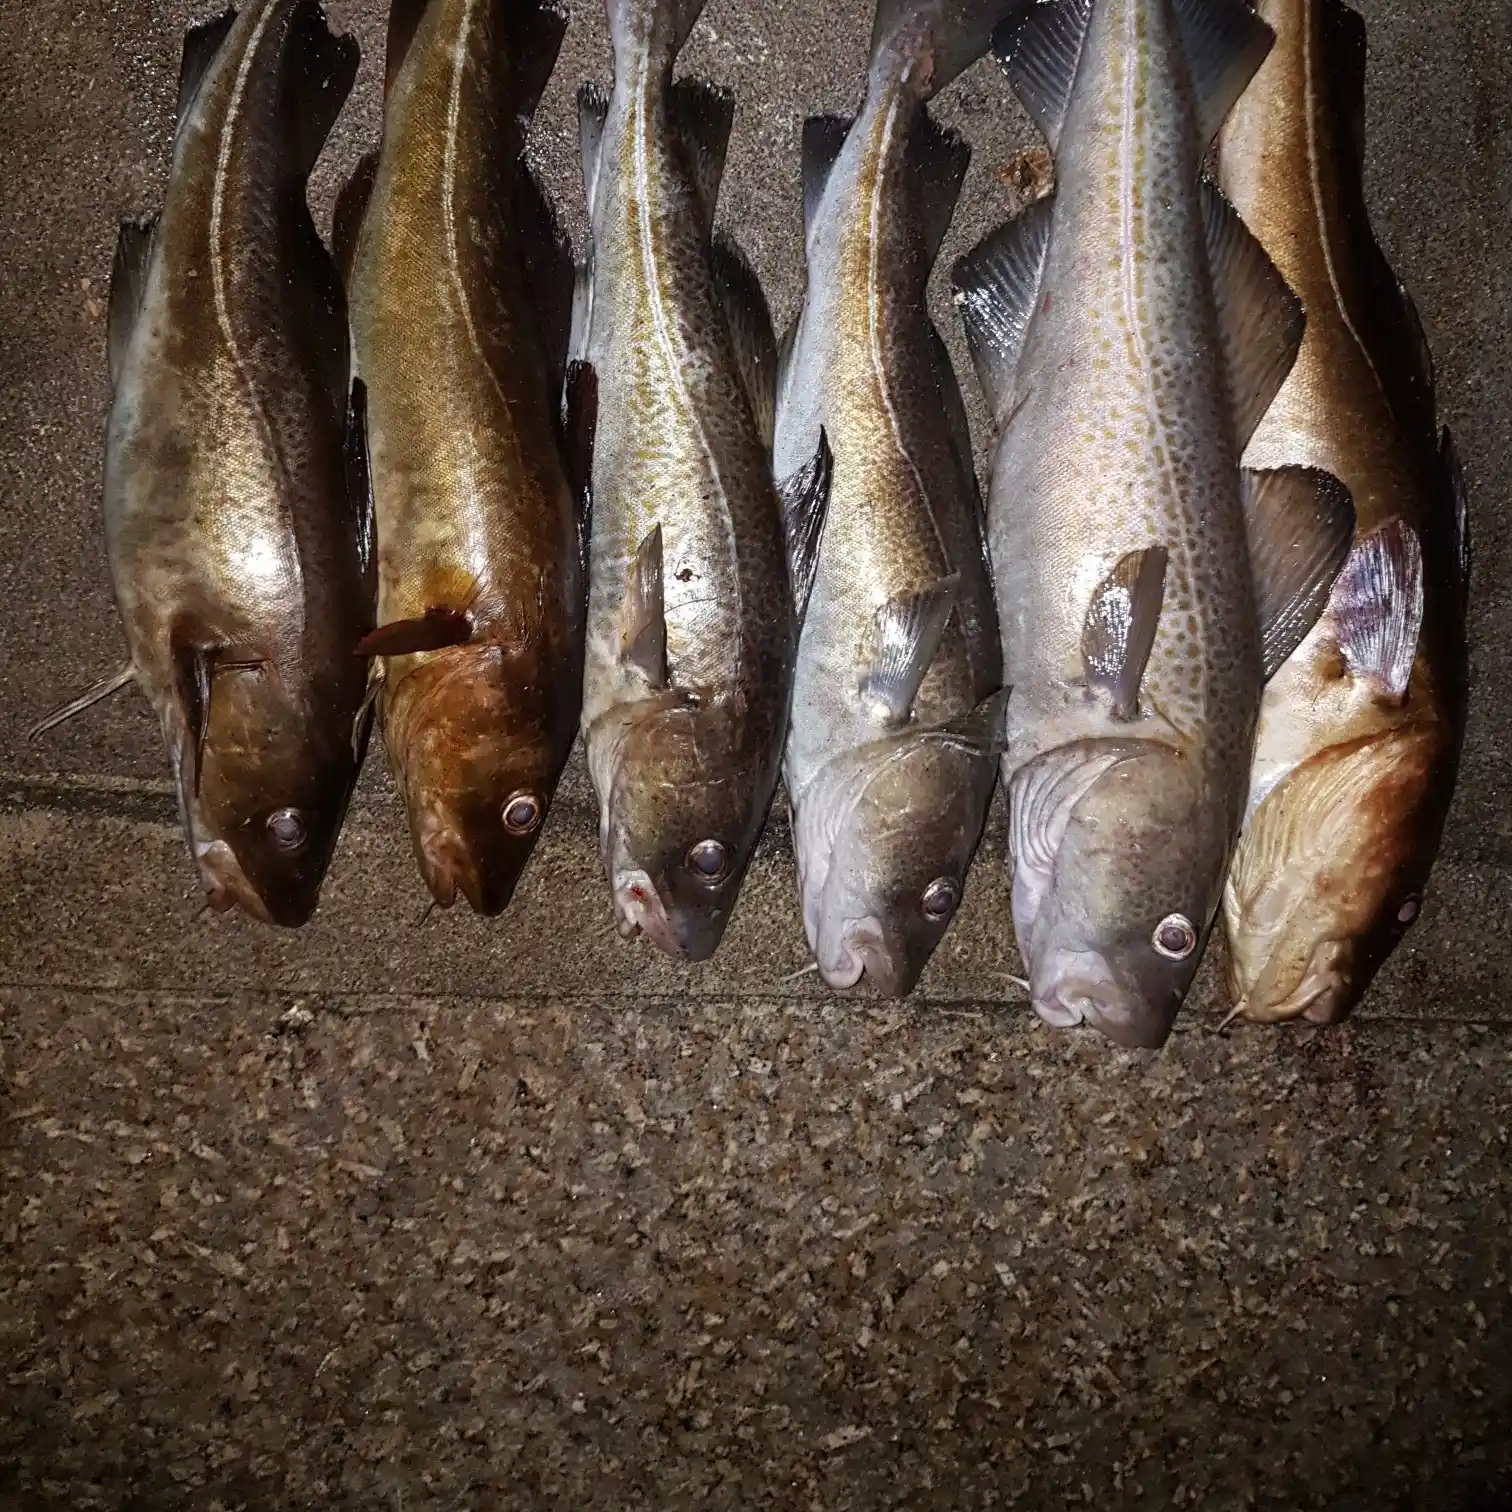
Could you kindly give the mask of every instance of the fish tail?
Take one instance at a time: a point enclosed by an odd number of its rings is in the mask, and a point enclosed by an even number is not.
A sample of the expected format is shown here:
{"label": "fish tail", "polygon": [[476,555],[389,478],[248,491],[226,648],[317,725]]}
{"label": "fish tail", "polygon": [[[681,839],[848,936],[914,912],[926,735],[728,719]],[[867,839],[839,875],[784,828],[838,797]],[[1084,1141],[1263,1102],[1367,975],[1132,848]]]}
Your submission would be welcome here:
{"label": "fish tail", "polygon": [[877,0],[871,51],[871,69],[874,77],[901,78],[913,86],[924,101],[930,99],[987,52],[996,28],[1030,10],[1037,0]]}
{"label": "fish tail", "polygon": [[617,66],[646,57],[663,66],[669,74],[674,60],[683,47],[707,0],[609,0],[608,8],[612,40]]}

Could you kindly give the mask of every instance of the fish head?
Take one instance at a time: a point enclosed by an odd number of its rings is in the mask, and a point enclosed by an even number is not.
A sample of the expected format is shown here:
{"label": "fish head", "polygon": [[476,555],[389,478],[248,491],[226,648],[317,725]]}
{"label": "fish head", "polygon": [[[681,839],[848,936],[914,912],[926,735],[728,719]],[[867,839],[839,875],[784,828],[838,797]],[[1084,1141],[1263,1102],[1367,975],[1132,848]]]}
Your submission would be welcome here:
{"label": "fish head", "polygon": [[573,735],[577,700],[565,700],[560,688],[577,680],[491,644],[469,644],[403,660],[411,664],[385,684],[383,715],[385,736],[410,821],[412,840],[421,871],[436,904],[448,908],[461,897],[480,915],[495,916],[508,905],[540,835]]}
{"label": "fish head", "polygon": [[799,864],[805,929],[821,974],[828,985],[844,990],[864,977],[885,996],[902,997],[912,991],[957,912],[964,893],[965,878],[979,838],[995,774],[993,754],[934,732],[914,732],[865,746],[831,762],[811,783],[796,812],[794,840]]}
{"label": "fish head", "polygon": [[697,962],[711,958],[720,943],[770,801],[775,780],[776,740],[760,743],[774,748],[772,753],[752,748],[745,720],[730,698],[699,699],[676,695],[652,705],[624,729],[617,746],[603,810],[601,844],[614,896],[619,932],[627,939],[641,934],[675,959]]}
{"label": "fish head", "polygon": [[1166,1040],[1198,966],[1203,940],[1217,908],[1228,847],[1229,802],[1206,791],[1209,785],[1181,752],[1157,742],[1089,740],[1054,749],[1019,770],[1013,779],[1014,918],[1036,1012],[1059,1027],[1088,1022],[1123,1046],[1157,1048]]}
{"label": "fish head", "polygon": [[1230,871],[1223,901],[1230,952],[1230,986],[1240,1014],[1258,1022],[1279,1022],[1300,1018],[1319,1024],[1337,1023],[1355,1007],[1381,964],[1416,920],[1444,821],[1449,781],[1444,780],[1444,766],[1453,744],[1442,725],[1423,723],[1404,726],[1316,752],[1266,795],[1249,822]]}
{"label": "fish head", "polygon": [[317,681],[305,689],[288,684],[272,661],[249,666],[222,666],[213,671],[203,739],[184,738],[178,765],[181,801],[201,879],[211,908],[220,913],[238,908],[262,922],[296,929],[312,916],[361,764],[353,742],[352,721],[361,698],[361,674]]}

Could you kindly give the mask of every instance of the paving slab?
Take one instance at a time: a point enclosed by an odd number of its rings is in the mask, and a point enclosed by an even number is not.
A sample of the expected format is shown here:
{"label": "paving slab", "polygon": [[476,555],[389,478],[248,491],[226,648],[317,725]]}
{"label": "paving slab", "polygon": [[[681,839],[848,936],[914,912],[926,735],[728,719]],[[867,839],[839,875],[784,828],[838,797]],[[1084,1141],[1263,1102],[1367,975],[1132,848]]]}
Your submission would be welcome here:
{"label": "paving slab", "polygon": [[[0,7],[0,162],[10,206],[0,286],[0,1416],[0,1512],[70,1509],[1021,1508],[1492,1509],[1512,1507],[1509,1135],[1512,610],[1505,481],[1512,466],[1512,11],[1500,0],[1361,0],[1370,28],[1370,194],[1380,238],[1419,302],[1470,481],[1475,536],[1473,714],[1459,794],[1423,918],[1350,1029],[1223,1033],[1218,950],[1170,1047],[1155,1057],[1040,1028],[1016,989],[999,808],[956,926],[910,1004],[824,994],[806,964],[780,805],[716,961],[684,971],[617,939],[595,857],[592,800],[576,759],[516,906],[498,922],[426,911],[395,793],[380,759],[370,761],[317,918],[296,936],[200,915],[153,721],[130,693],[32,744],[26,726],[121,660],[99,525],[105,305],[116,221],[161,199],[182,28],[205,13],[176,0],[35,0]],[[740,103],[721,207],[787,321],[802,290],[798,141],[803,114],[854,108],[870,29],[868,0],[710,0],[685,66],[733,87]],[[944,292],[944,268],[1017,204],[1016,159],[1035,138],[999,74],[981,65],[950,89],[939,112],[974,144],[974,163],[933,291],[985,464],[988,426]],[[600,5],[580,0],[532,147],[574,230],[583,226],[572,93],[610,68]],[[321,214],[376,131],[382,7],[346,0],[332,18],[364,43],[364,72],[311,191]]]}

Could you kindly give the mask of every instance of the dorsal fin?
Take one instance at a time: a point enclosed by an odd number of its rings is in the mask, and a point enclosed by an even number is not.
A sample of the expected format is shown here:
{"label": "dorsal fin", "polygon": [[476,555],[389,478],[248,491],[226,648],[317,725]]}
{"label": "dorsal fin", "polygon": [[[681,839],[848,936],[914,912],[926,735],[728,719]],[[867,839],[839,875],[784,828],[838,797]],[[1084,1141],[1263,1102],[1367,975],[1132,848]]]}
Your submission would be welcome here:
{"label": "dorsal fin", "polygon": [[913,177],[923,236],[926,267],[932,268],[950,226],[971,157],[971,149],[962,137],[938,124],[927,110],[922,110],[908,142],[908,167]]}
{"label": "dorsal fin", "polygon": [[1017,217],[1006,223],[957,263],[954,274],[955,301],[961,314],[977,374],[999,425],[1004,419],[1013,401],[1016,373],[1030,322],[1038,300],[1053,221],[1054,199],[1052,195],[1032,204]]}
{"label": "dorsal fin", "polygon": [[706,213],[708,227],[712,228],[734,116],[734,95],[726,89],[691,79],[683,79],[674,84],[669,92],[668,105],[673,128],[684,145],[688,166]]}
{"label": "dorsal fin", "polygon": [[1018,13],[1000,26],[993,36],[992,47],[1022,104],[1046,135],[1052,154],[1056,151],[1093,11],[1093,0],[1048,0]]}
{"label": "dorsal fin", "polygon": [[517,120],[526,125],[534,114],[557,62],[568,24],[567,15],[551,0],[493,0],[503,24],[509,51],[514,94],[512,102]]}
{"label": "dorsal fin", "polygon": [[827,186],[830,174],[854,123],[852,118],[825,115],[808,118],[803,125],[801,154],[805,236],[809,235]]}
{"label": "dorsal fin", "polygon": [[379,154],[375,148],[360,158],[352,173],[339,193],[333,214],[332,229],[332,252],[344,283],[349,284],[364,220],[378,170]]}
{"label": "dorsal fin", "polygon": [[1274,43],[1274,32],[1252,10],[1248,0],[1171,0],[1197,106],[1199,131],[1204,148],[1216,137],[1220,126],[1260,67]]}
{"label": "dorsal fin", "polygon": [[873,76],[905,77],[918,97],[928,101],[988,51],[993,31],[1005,15],[1024,8],[1031,0],[877,0],[869,65]]}
{"label": "dorsal fin", "polygon": [[360,49],[354,37],[333,35],[326,23],[325,14],[315,0],[300,0],[291,19],[289,35],[282,56],[283,107],[300,150],[301,168],[306,176],[314,167],[354,84],[360,61]]}
{"label": "dorsal fin", "polygon": [[1204,181],[1201,192],[1214,295],[1233,404],[1237,439],[1242,452],[1281,388],[1294,365],[1302,340],[1305,323],[1302,305],[1230,203],[1216,187]]}
{"label": "dorsal fin", "polygon": [[176,119],[180,127],[192,107],[207,73],[237,18],[237,12],[232,9],[209,21],[189,28],[185,35],[178,88]]}
{"label": "dorsal fin", "polygon": [[562,390],[572,335],[575,272],[571,246],[554,204],[531,164],[522,155],[516,164],[516,180],[511,213],[519,240],[526,277],[533,296],[533,311],[547,369],[547,378],[552,393]]}

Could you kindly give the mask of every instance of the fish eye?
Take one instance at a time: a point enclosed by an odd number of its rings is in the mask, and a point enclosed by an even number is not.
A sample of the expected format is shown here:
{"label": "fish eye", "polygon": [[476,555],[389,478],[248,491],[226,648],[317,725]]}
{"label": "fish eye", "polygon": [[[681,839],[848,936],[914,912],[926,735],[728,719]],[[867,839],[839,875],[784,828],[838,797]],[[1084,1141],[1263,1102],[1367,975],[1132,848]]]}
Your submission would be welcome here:
{"label": "fish eye", "polygon": [[1197,946],[1197,932],[1192,922],[1184,915],[1178,913],[1169,915],[1158,924],[1152,936],[1152,944],[1157,953],[1171,960],[1180,961],[1190,956]]}
{"label": "fish eye", "polygon": [[717,840],[710,839],[699,842],[690,848],[685,859],[685,867],[696,880],[709,885],[719,884],[729,875],[730,867],[729,851],[726,846]]}
{"label": "fish eye", "polygon": [[960,891],[958,884],[950,877],[941,877],[930,883],[921,896],[920,905],[926,917],[935,921],[947,919],[952,915],[959,903]]}
{"label": "fish eye", "polygon": [[303,848],[308,841],[308,827],[303,817],[295,809],[285,808],[273,812],[267,818],[266,827],[275,846],[286,853],[292,854]]}
{"label": "fish eye", "polygon": [[511,796],[503,806],[502,815],[504,826],[509,833],[519,836],[532,834],[542,822],[544,810],[542,802],[538,796],[527,791],[520,791]]}
{"label": "fish eye", "polygon": [[1421,896],[1413,895],[1405,899],[1399,908],[1396,917],[1399,924],[1404,927],[1408,927],[1414,923],[1419,915],[1422,903]]}

